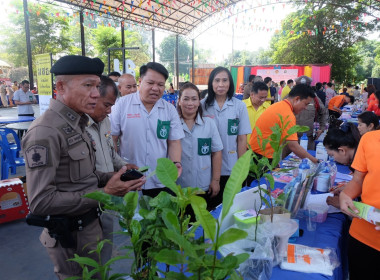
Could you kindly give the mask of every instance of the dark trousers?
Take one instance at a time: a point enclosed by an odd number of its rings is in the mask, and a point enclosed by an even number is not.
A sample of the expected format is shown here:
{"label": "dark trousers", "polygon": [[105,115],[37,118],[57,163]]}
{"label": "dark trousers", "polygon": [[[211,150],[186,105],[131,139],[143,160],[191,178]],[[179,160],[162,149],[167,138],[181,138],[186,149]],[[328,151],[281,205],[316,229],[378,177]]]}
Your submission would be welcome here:
{"label": "dark trousers", "polygon": [[380,251],[368,246],[349,235],[348,253],[349,271],[349,279],[352,280],[376,280],[380,279],[380,270],[378,266],[380,263]]}
{"label": "dark trousers", "polygon": [[209,197],[206,199],[208,207],[207,207],[209,211],[213,210],[214,209],[220,204],[222,203],[223,199],[223,195],[225,187],[226,184],[229,178],[229,176],[221,176],[220,179],[220,190],[218,194],[214,197]]}

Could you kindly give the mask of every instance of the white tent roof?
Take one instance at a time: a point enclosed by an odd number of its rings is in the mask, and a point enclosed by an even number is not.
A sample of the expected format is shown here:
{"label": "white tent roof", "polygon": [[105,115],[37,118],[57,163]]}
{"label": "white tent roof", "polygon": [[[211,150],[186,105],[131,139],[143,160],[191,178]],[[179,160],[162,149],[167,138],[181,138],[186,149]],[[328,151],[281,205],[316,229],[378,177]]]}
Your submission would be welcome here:
{"label": "white tent roof", "polygon": [[0,60],[0,67],[11,68],[11,65],[10,65],[6,62],[2,60]]}

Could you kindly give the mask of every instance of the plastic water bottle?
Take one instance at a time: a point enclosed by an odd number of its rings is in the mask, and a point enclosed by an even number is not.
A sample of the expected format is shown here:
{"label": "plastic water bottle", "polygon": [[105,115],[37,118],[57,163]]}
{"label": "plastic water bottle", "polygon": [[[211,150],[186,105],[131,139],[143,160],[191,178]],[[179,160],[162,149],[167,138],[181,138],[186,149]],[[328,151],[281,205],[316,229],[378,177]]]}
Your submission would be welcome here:
{"label": "plastic water bottle", "polygon": [[317,181],[316,190],[322,192],[328,192],[329,189],[331,185],[330,174],[330,170],[328,164],[327,165],[325,161],[322,171],[318,174],[317,179]]}
{"label": "plastic water bottle", "polygon": [[301,181],[304,181],[309,174],[310,170],[310,165],[308,163],[307,159],[303,159],[300,165],[299,166],[299,175],[301,175]]}
{"label": "plastic water bottle", "polygon": [[307,152],[308,142],[308,138],[306,134],[307,133],[303,133],[302,138],[301,136],[300,143],[301,147],[303,147]]}
{"label": "plastic water bottle", "polygon": [[319,142],[317,145],[316,150],[316,158],[320,160],[327,161],[328,157],[327,151],[326,150],[323,144],[323,142]]}
{"label": "plastic water bottle", "polygon": [[337,172],[337,167],[334,161],[333,160],[329,160],[328,165],[330,174],[331,182],[331,186],[335,185],[334,184]]}

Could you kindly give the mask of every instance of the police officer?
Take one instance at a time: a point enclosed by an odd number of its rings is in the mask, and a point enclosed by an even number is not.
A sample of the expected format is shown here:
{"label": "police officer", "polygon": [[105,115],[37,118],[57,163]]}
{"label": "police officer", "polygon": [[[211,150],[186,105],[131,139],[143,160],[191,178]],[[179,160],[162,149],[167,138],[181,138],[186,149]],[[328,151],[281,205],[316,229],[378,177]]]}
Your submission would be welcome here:
{"label": "police officer", "polygon": [[[303,111],[296,115],[296,124],[309,127],[309,131],[306,132],[308,139],[308,150],[315,150],[314,135],[314,122],[319,122],[319,128],[316,132],[315,138],[318,138],[323,132],[326,128],[326,125],[328,121],[328,111],[325,107],[323,103],[318,96],[315,96],[308,105]],[[304,75],[295,79],[296,85],[301,84],[305,84],[310,86],[312,82],[312,78]],[[298,133],[298,137],[301,137],[303,133]]]}
{"label": "police officer", "polygon": [[[26,163],[26,174],[28,182],[28,193],[31,212],[35,215],[57,217],[58,214],[65,222],[64,230],[69,229],[69,234],[64,238],[72,241],[69,246],[65,240],[52,238],[45,227],[40,238],[54,264],[54,270],[59,279],[81,275],[82,269],[77,263],[66,260],[74,257],[74,253],[84,257],[98,257],[88,252],[95,249],[97,241],[102,239],[102,231],[97,209],[98,201],[82,197],[84,195],[99,190],[109,194],[121,196],[130,191],[140,189],[146,178],[125,182],[120,181],[120,175],[127,169],[123,167],[117,174],[97,172],[95,168],[95,162],[94,147],[85,129],[88,119],[85,113],[89,114],[93,112],[99,96],[100,77],[105,65],[97,58],[93,59],[81,56],[65,56],[58,60],[50,71],[56,76],[57,99],[52,99],[48,110],[32,124],[22,142],[22,146]],[[55,234],[62,235],[59,231]]]}

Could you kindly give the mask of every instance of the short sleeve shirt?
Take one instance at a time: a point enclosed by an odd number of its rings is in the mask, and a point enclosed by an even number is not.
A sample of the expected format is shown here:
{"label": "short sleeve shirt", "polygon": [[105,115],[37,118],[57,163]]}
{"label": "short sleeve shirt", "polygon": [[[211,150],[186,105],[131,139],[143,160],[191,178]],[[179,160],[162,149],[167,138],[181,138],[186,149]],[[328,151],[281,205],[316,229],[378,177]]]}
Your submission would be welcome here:
{"label": "short sleeve shirt", "polygon": [[221,110],[216,101],[205,109],[205,98],[201,102],[204,116],[212,118],[215,122],[222,140],[223,147],[222,158],[223,156],[222,164],[221,175],[225,176],[229,176],[234,165],[238,159],[237,148],[237,135],[248,135],[251,131],[249,119],[246,107],[244,103],[236,98],[231,98],[230,100],[226,100]]}
{"label": "short sleeve shirt", "polygon": [[195,123],[192,129],[190,130],[182,118],[181,120],[185,136],[181,141],[182,151],[182,166],[183,170],[181,175],[176,182],[183,187],[198,187],[204,190],[208,190],[212,177],[212,153],[223,150],[223,145],[218,130],[214,121],[206,116],[202,118],[198,115]]}
{"label": "short sleeve shirt", "polygon": [[[123,159],[129,163],[134,164],[140,167],[145,166],[150,167],[146,175],[155,170],[158,158],[166,158],[168,155],[168,145],[167,140],[179,140],[183,138],[184,134],[178,114],[174,106],[162,99],[158,100],[150,112],[147,111],[140,98],[139,92],[120,97],[119,100],[112,108],[111,119],[111,134],[116,135],[120,137],[120,154]],[[151,176],[143,187],[145,189],[162,188],[165,186],[161,184],[156,176]]]}
{"label": "short sleeve shirt", "polygon": [[281,93],[281,99],[283,100],[288,97],[290,90],[291,92],[291,89],[287,84],[283,89]]}
{"label": "short sleeve shirt", "polygon": [[[283,120],[284,124],[289,123],[284,131],[282,135],[282,139],[287,135],[287,131],[292,127],[296,125],[296,120],[291,103],[287,100],[283,100],[272,105],[266,110],[261,114],[256,123],[256,127],[260,129],[263,139],[268,139],[272,132],[271,128],[277,124],[282,127],[279,115],[281,115]],[[259,137],[256,129],[254,128],[252,132],[251,138],[249,143],[251,147],[254,152],[259,154],[268,158],[272,158],[274,150],[268,143],[266,147],[262,150],[259,145],[258,142]],[[287,141],[298,141],[298,137],[296,133],[294,133],[287,138]]]}
{"label": "short sleeve shirt", "polygon": [[[243,101],[247,108],[250,123],[251,127],[251,132],[255,126],[257,120],[260,116],[260,115],[271,105],[265,102],[256,110],[252,104],[251,99],[249,98],[244,100]],[[249,143],[251,135],[251,133],[250,132],[247,136],[247,143]]]}
{"label": "short sleeve shirt", "polygon": [[122,166],[126,164],[120,157],[116,152],[113,145],[114,145],[111,134],[111,127],[109,118],[107,117],[101,122],[97,123],[88,115],[89,120],[86,129],[88,132],[93,143],[96,159],[96,170],[103,172],[111,172],[118,171]]}
{"label": "short sleeve shirt", "polygon": [[371,111],[375,113],[378,116],[380,116],[380,112],[379,103],[377,100],[374,100],[370,102],[368,106],[367,111]]}
{"label": "short sleeve shirt", "polygon": [[[380,155],[380,131],[371,131],[373,132],[368,132],[363,135],[359,143],[354,160],[351,166],[356,170],[361,172],[366,173],[363,183],[361,197],[363,203],[370,205],[376,208],[380,209],[380,188],[378,183],[379,179],[378,174],[380,174],[380,166],[378,162]],[[380,251],[380,231],[375,230],[375,225],[368,222],[363,219],[354,218],[350,228],[350,235],[365,244]]]}
{"label": "short sleeve shirt", "polygon": [[95,172],[95,157],[92,144],[85,130],[85,126],[88,120],[85,115],[80,116],[74,111],[57,100],[51,99],[49,109],[39,118],[32,123],[22,141],[22,149],[24,153],[26,173],[28,180],[28,197],[32,213],[39,215],[55,215],[66,214],[72,216],[80,215],[97,206],[97,201],[82,197],[87,193],[98,190],[99,178]]}
{"label": "short sleeve shirt", "polygon": [[[13,100],[21,102],[26,102],[33,101],[35,100],[34,96],[32,92],[28,91],[25,93],[22,89],[18,89],[14,94]],[[18,114],[34,114],[33,108],[31,104],[26,104],[24,105],[17,105],[18,110]]]}
{"label": "short sleeve shirt", "polygon": [[343,107],[345,95],[339,95],[334,97],[329,101],[328,105],[328,109],[330,110],[335,111],[337,110],[335,109],[334,106],[338,108],[340,108],[342,105]]}

